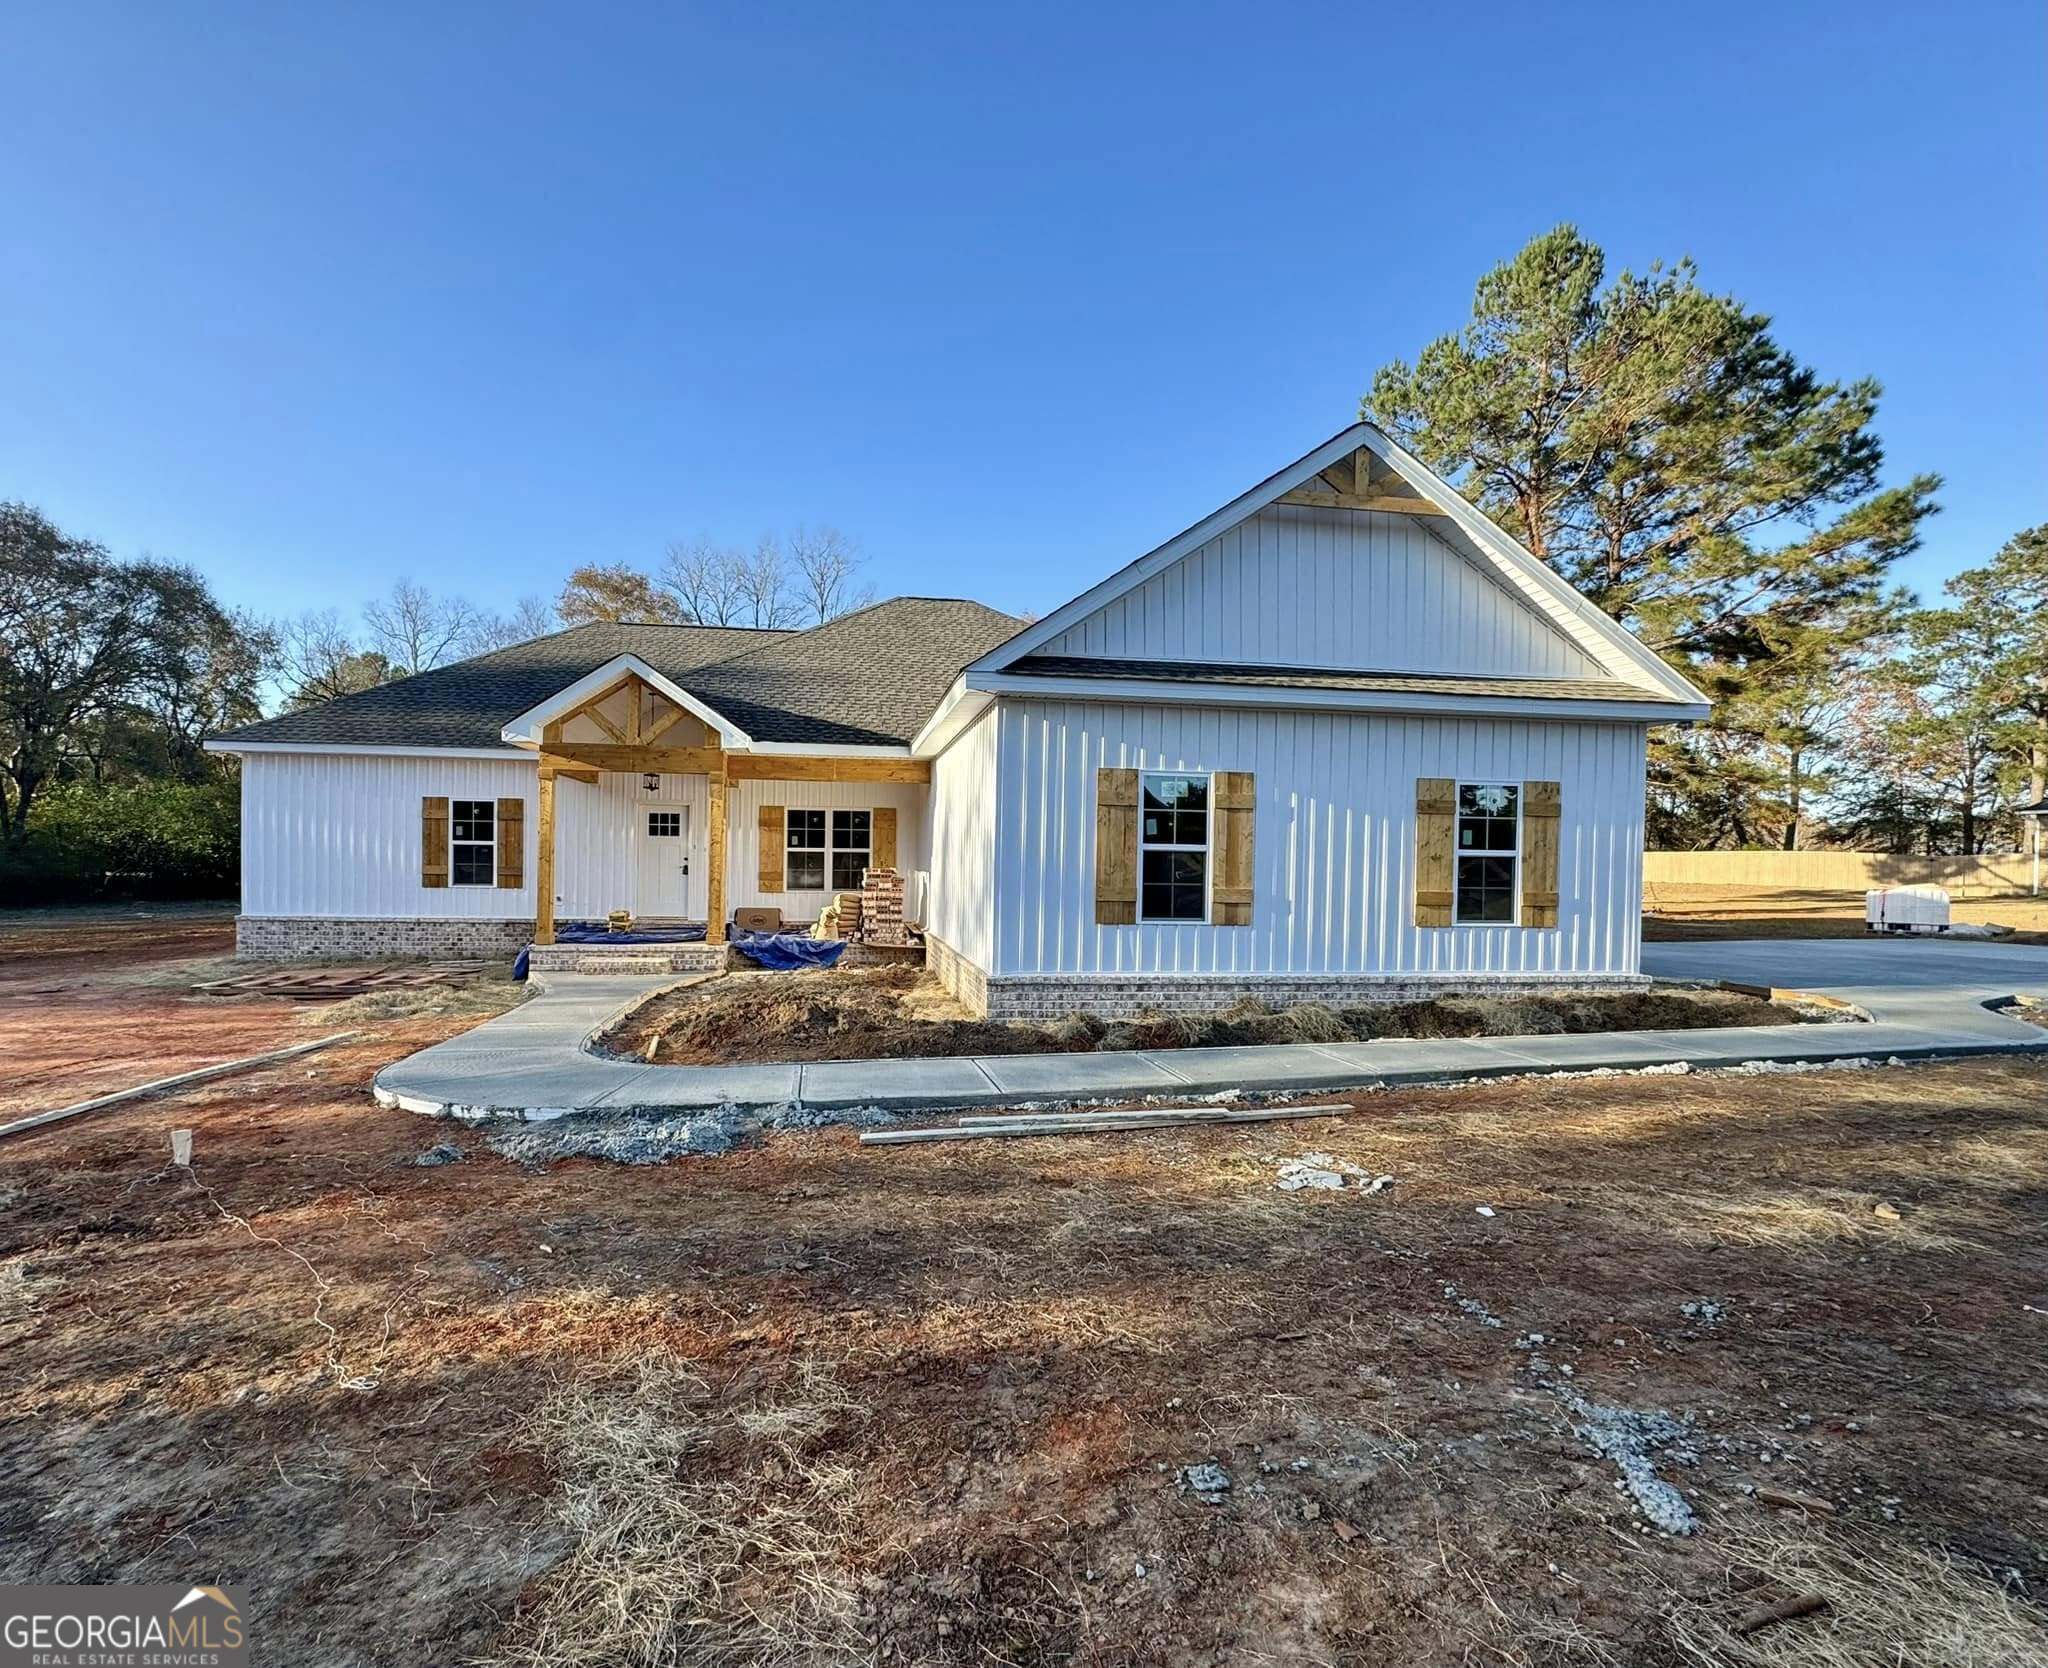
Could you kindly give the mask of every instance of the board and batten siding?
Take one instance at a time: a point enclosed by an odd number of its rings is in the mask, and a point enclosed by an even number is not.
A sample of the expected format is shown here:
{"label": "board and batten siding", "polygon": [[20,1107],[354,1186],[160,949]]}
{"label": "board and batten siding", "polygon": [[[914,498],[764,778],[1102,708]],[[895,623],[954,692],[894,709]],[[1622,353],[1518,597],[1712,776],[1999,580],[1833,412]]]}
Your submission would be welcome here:
{"label": "board and batten siding", "polygon": [[[1637,724],[1412,717],[1005,699],[1000,708],[993,974],[1633,974],[1638,971],[1645,729]],[[1100,767],[1253,772],[1256,792],[1252,920],[1242,928],[1189,923],[1096,924],[1093,905],[1096,772]],[[1415,791],[1422,776],[1505,782],[1557,780],[1562,786],[1558,927],[1476,926],[1424,929],[1414,926]]]}
{"label": "board and batten siding", "polygon": [[[898,814],[896,867],[906,878],[906,914],[915,919],[916,905],[909,879],[922,866],[926,789],[917,784],[839,783],[743,779],[728,786],[728,907],[777,907],[788,920],[816,919],[833,893],[831,888],[764,892],[760,889],[759,807],[777,804],[785,808],[868,809],[894,807]],[[830,875],[830,821],[828,817],[827,879]]]}
{"label": "board and batten siding", "polygon": [[991,968],[993,951],[993,895],[997,817],[996,799],[997,709],[992,705],[933,761],[930,795],[930,835],[923,921],[927,930],[984,972]]}
{"label": "board and batten siding", "polygon": [[[242,913],[250,916],[379,919],[507,919],[534,915],[537,777],[533,760],[388,755],[251,753],[241,759]],[[525,886],[422,886],[422,800],[425,796],[487,800],[516,796],[527,802],[523,825]]]}
{"label": "board and batten siding", "polygon": [[1041,653],[1115,659],[1176,659],[1390,671],[1558,678],[1601,677],[1604,670],[1583,649],[1429,530],[1428,517],[1273,506],[1211,541],[1045,644]]}

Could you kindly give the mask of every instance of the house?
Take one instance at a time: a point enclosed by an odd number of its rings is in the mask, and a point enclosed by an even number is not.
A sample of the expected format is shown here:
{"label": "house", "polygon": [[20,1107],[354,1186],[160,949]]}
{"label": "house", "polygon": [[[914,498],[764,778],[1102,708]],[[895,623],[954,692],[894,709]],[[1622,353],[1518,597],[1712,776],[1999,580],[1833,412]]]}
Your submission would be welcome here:
{"label": "house", "polygon": [[614,910],[709,923],[705,955],[719,958],[733,908],[762,904],[805,919],[870,865],[899,867],[934,970],[970,1007],[998,1018],[1216,1007],[1238,999],[1351,1001],[1443,991],[1636,982],[1647,726],[1704,718],[1703,695],[1372,425],[1356,424],[1034,624],[961,600],[902,597],[796,633],[608,623],[581,627],[231,732],[212,744],[244,762],[241,954],[264,957],[502,951]]}

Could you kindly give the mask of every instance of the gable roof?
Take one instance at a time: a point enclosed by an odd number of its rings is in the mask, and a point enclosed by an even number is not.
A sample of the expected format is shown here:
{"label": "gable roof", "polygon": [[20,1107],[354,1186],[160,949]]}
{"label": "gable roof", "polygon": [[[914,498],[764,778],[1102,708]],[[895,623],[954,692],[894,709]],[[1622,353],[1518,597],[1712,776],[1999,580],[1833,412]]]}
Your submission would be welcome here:
{"label": "gable roof", "polygon": [[1432,534],[1498,580],[1511,595],[1576,644],[1623,687],[1626,697],[1670,704],[1673,718],[1704,718],[1709,710],[1705,695],[1619,624],[1591,603],[1557,573],[1502,532],[1454,488],[1371,423],[1351,425],[1229,503],[1021,631],[967,668],[970,686],[983,676],[1027,672],[1024,664],[1076,624],[1361,450],[1368,451],[1440,513],[1432,518]]}
{"label": "gable roof", "polygon": [[963,666],[1015,633],[1020,621],[970,600],[897,597],[804,631],[593,622],[226,732],[212,743],[225,752],[244,746],[341,746],[508,749],[502,731],[521,715],[620,656],[632,655],[760,743],[903,747],[931,715]]}

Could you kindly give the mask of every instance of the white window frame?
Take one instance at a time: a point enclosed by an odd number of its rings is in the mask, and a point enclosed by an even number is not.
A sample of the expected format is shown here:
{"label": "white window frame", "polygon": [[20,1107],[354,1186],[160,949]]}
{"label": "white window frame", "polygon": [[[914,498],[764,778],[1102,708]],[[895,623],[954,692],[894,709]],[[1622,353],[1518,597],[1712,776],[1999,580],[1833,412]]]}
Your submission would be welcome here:
{"label": "white window frame", "polygon": [[[497,850],[498,828],[497,805],[495,800],[460,800],[451,796],[449,803],[449,863],[448,882],[450,886],[479,887],[495,887],[497,878]],[[456,840],[455,828],[458,821],[477,822],[476,817],[460,818],[456,808],[462,805],[486,807],[491,836],[487,842],[470,839]],[[458,880],[457,850],[462,848],[484,848],[490,852],[489,876],[483,880]]]}
{"label": "white window frame", "polygon": [[[1213,771],[1167,769],[1151,770],[1141,769],[1138,773],[1138,834],[1136,886],[1137,921],[1174,926],[1209,925],[1213,914],[1214,842],[1215,833]],[[1199,780],[1205,784],[1205,841],[1199,846],[1177,843],[1149,843],[1144,836],[1144,797],[1146,780],[1153,778]],[[1204,859],[1203,912],[1199,920],[1173,916],[1149,916],[1144,909],[1144,884],[1145,856],[1147,852],[1202,852]]]}
{"label": "white window frame", "polygon": [[[1454,785],[1452,812],[1453,869],[1452,878],[1453,925],[1487,928],[1515,926],[1521,918],[1521,890],[1526,817],[1523,802],[1524,783],[1517,781],[1503,781],[1496,779],[1458,779]],[[1515,846],[1510,852],[1491,848],[1469,850],[1457,844],[1459,816],[1463,793],[1467,788],[1498,787],[1514,791]],[[1512,889],[1510,916],[1506,921],[1465,920],[1458,913],[1460,863],[1467,857],[1508,857],[1511,863]]]}
{"label": "white window frame", "polygon": [[[650,838],[680,838],[682,834],[682,811],[678,808],[650,807],[647,811],[646,835]],[[657,831],[654,824],[656,818],[672,819],[674,825],[672,829]]]}
{"label": "white window frame", "polygon": [[[861,865],[863,872],[873,866],[873,813],[870,807],[835,807],[828,812],[827,835],[826,889],[834,892],[860,888],[862,882],[857,879],[848,887],[836,886],[832,880],[835,859],[843,852],[860,852],[865,860]],[[867,840],[864,845],[840,844],[838,838],[840,817],[865,816],[868,820]]]}
{"label": "white window frame", "polygon": [[[825,891],[830,878],[831,832],[830,811],[823,808],[791,806],[785,808],[784,883],[787,891]],[[817,815],[825,818],[823,828],[824,842],[817,846],[791,844],[795,818],[800,815],[806,816]],[[820,859],[819,883],[816,887],[795,884],[793,858],[799,855],[808,858],[815,855]]]}

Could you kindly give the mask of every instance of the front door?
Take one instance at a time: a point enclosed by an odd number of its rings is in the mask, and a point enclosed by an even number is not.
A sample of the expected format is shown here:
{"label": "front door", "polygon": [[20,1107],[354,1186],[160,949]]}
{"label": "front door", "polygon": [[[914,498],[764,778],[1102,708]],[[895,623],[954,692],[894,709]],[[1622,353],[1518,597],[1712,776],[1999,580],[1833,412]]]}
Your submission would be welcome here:
{"label": "front door", "polygon": [[686,803],[641,803],[636,803],[636,889],[635,914],[642,918],[679,920],[697,918],[692,906],[691,843],[691,806]]}

